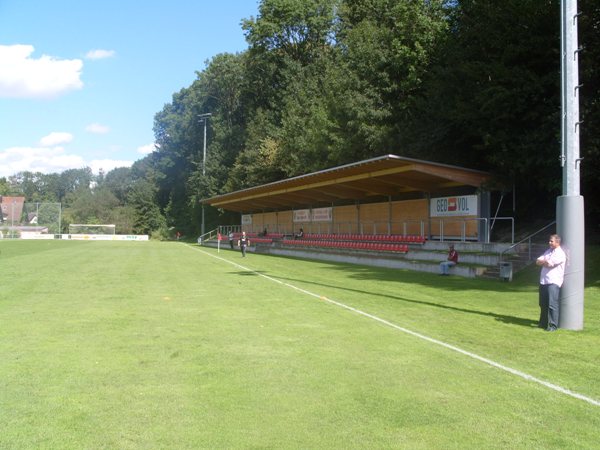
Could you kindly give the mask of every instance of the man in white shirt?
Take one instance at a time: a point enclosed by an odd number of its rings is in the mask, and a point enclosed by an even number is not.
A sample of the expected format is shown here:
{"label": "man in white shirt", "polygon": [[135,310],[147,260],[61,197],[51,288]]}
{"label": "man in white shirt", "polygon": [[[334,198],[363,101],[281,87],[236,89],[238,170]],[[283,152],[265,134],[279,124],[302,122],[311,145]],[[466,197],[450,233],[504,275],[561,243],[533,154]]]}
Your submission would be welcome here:
{"label": "man in white shirt", "polygon": [[539,327],[543,328],[547,331],[554,331],[558,328],[559,312],[559,301],[560,289],[564,280],[564,274],[567,258],[565,253],[561,247],[561,239],[559,235],[553,233],[549,240],[549,248],[536,260],[536,264],[542,267],[540,277],[539,296],[540,316]]}

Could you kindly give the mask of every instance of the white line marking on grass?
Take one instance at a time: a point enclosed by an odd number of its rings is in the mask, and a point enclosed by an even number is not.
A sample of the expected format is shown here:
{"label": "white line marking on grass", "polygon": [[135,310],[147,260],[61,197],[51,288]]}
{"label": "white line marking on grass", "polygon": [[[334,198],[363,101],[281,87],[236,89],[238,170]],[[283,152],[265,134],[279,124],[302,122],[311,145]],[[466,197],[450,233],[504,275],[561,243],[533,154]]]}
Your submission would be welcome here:
{"label": "white line marking on grass", "polygon": [[271,277],[229,260],[194,247],[188,246],[188,247],[237,267],[243,270],[254,274],[307,295],[311,296],[368,318],[390,327],[426,341],[443,347],[459,353],[494,367],[522,378],[526,380],[534,382],[561,393],[586,402],[596,406],[600,406],[600,401],[594,399],[530,375],[515,369],[508,367],[489,359],[439,340],[405,328],[381,318],[355,308],[345,304]]}

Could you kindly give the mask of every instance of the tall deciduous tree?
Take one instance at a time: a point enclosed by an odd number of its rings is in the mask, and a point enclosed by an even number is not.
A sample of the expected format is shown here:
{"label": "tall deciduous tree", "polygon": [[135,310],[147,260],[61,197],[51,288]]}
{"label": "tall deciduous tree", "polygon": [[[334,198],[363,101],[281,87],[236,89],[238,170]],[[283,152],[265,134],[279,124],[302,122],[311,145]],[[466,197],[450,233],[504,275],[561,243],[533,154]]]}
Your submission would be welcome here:
{"label": "tall deciduous tree", "polygon": [[450,31],[429,75],[415,114],[404,129],[403,140],[406,146],[416,149],[432,159],[492,171],[510,190],[515,183],[522,210],[533,210],[535,206],[548,203],[539,200],[549,192],[555,192],[560,182],[560,170],[557,163],[560,147],[560,43],[559,0],[508,0],[501,2],[490,0],[462,0],[452,3],[448,13],[450,21]]}
{"label": "tall deciduous tree", "polygon": [[348,141],[346,160],[375,156],[391,152],[406,154],[407,149],[400,146],[400,138],[404,130],[400,127],[412,116],[415,101],[424,77],[431,68],[432,56],[447,28],[442,1],[402,0],[345,0],[340,9],[339,43],[344,51],[346,63],[349,73],[343,79],[346,83],[344,90],[348,99],[339,111]]}
{"label": "tall deciduous tree", "polygon": [[[247,123],[248,138],[245,149],[238,159],[233,176],[238,178],[230,181],[229,186],[241,186],[258,181],[273,181],[272,177],[293,176],[328,164],[327,124],[329,113],[326,107],[328,95],[323,82],[324,76],[332,56],[335,41],[334,28],[338,0],[265,0],[260,4],[258,17],[245,20],[242,25],[250,46],[247,57],[247,89],[245,97],[251,100]],[[244,177],[246,167],[248,176]]]}
{"label": "tall deciduous tree", "polygon": [[140,234],[150,234],[157,231],[166,231],[167,226],[166,221],[160,210],[155,198],[156,186],[147,179],[137,179],[129,193],[128,203],[131,205],[134,211],[133,218],[133,232]]}
{"label": "tall deciduous tree", "polygon": [[9,195],[11,191],[9,182],[8,181],[6,177],[0,177],[0,195]]}

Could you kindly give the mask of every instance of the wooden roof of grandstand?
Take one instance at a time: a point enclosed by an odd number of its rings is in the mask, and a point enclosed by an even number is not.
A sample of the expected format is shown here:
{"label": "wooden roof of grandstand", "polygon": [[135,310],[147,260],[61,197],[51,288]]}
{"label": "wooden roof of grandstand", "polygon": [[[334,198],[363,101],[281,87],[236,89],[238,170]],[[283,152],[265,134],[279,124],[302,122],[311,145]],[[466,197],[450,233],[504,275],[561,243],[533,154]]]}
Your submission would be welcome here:
{"label": "wooden roof of grandstand", "polygon": [[471,187],[478,188],[491,179],[490,173],[392,155],[378,157],[258,186],[202,200],[202,203],[227,210],[248,213],[263,211],[286,210],[336,204],[346,201],[357,200],[362,201],[384,197],[396,197],[411,193],[439,193],[462,187]]}

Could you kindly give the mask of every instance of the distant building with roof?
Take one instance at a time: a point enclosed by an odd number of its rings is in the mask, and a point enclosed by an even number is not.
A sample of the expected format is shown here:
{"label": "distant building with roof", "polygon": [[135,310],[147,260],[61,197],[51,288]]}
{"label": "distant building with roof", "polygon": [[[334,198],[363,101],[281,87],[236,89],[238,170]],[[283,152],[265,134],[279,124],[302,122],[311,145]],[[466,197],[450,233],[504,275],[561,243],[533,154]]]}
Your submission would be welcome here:
{"label": "distant building with roof", "polygon": [[21,218],[25,201],[25,197],[7,196],[0,196],[1,220],[4,224],[19,225],[21,221]]}

